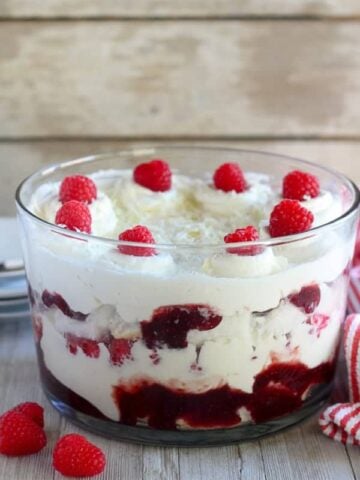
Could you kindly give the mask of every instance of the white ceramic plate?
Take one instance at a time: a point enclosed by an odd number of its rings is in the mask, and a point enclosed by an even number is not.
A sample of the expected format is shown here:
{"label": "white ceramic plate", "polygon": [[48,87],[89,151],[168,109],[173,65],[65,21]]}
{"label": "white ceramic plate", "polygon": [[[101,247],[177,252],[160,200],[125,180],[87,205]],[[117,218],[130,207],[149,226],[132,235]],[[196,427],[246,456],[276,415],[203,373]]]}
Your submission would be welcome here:
{"label": "white ceramic plate", "polygon": [[[16,218],[14,217],[0,217],[0,279],[6,279],[11,277],[15,277],[20,275],[24,275],[24,269],[22,259],[22,253]],[[11,270],[11,266],[16,267]],[[6,268],[7,265],[9,269]]]}
{"label": "white ceramic plate", "polygon": [[4,315],[6,314],[20,312],[28,311],[30,307],[29,303],[28,302],[24,302],[22,303],[17,305],[9,306],[3,306],[3,308],[0,304],[0,314]]}
{"label": "white ceramic plate", "polygon": [[26,310],[19,312],[5,313],[7,314],[0,313],[0,320],[5,320],[10,319],[14,320],[16,319],[27,318],[30,316],[30,312],[29,310]]}
{"label": "white ceramic plate", "polygon": [[0,299],[0,310],[6,307],[6,308],[10,307],[16,307],[22,305],[27,305],[29,304],[29,300],[27,296],[23,297],[22,297],[11,299]]}

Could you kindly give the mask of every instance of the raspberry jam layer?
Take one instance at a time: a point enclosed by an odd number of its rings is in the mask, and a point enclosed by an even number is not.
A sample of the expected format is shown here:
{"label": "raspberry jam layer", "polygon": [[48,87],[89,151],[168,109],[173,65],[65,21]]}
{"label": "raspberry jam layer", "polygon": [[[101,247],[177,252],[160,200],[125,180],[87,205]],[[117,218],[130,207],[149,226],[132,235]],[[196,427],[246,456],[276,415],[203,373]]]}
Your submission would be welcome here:
{"label": "raspberry jam layer", "polygon": [[84,321],[88,315],[83,313],[72,310],[68,304],[65,300],[60,294],[56,293],[51,293],[47,290],[44,290],[41,298],[43,303],[47,308],[56,307],[66,316],[75,320]]}
{"label": "raspberry jam layer", "polygon": [[294,412],[302,406],[302,395],[312,386],[330,382],[334,374],[334,363],[325,363],[311,370],[300,362],[272,364],[262,372],[256,376],[254,386],[253,393],[247,393],[232,388],[227,385],[200,393],[192,393],[180,390],[174,390],[163,385],[145,380],[139,381],[130,387],[126,385],[120,385],[114,388],[114,397],[119,408],[122,423],[129,425],[136,425],[139,420],[146,419],[149,426],[159,429],[176,429],[179,422],[183,421],[191,428],[220,428],[236,426],[242,422],[238,410],[244,406],[251,414],[252,418],[255,423],[265,422]]}
{"label": "raspberry jam layer", "polygon": [[141,322],[141,328],[143,340],[149,349],[165,346],[169,348],[177,348],[179,349],[186,348],[188,344],[187,339],[187,335],[190,330],[195,329],[201,331],[210,330],[218,326],[222,319],[222,317],[214,313],[212,309],[206,305],[174,305],[161,307],[155,310],[151,320]]}
{"label": "raspberry jam layer", "polygon": [[[334,375],[335,361],[325,362],[313,368],[309,368],[298,360],[282,361],[280,357],[273,355],[271,364],[253,376],[252,392],[248,392],[232,386],[225,380],[217,388],[195,389],[193,381],[191,388],[176,389],[165,378],[161,382],[156,379],[156,371],[143,372],[140,363],[136,372],[124,382],[123,369],[136,360],[131,350],[136,346],[145,350],[153,360],[154,370],[159,363],[161,351],[170,349],[183,350],[188,348],[188,334],[190,330],[206,331],[216,328],[223,320],[211,306],[201,304],[164,305],[154,310],[150,319],[139,322],[139,331],[134,338],[114,338],[110,331],[96,340],[77,336],[72,333],[63,333],[66,349],[71,356],[77,356],[80,350],[92,361],[100,361],[100,348],[102,343],[109,351],[109,368],[118,368],[117,374],[108,384],[109,399],[118,414],[112,418],[120,418],[120,423],[133,426],[145,423],[153,428],[170,430],[180,428],[184,425],[189,428],[198,429],[229,428],[251,420],[256,423],[263,423],[292,413],[301,408],[315,387],[331,382]],[[46,389],[55,397],[76,410],[98,418],[106,418],[95,406],[59,381],[46,367],[40,343],[42,332],[42,318],[47,323],[45,312],[49,309],[58,309],[68,317],[81,322],[85,321],[88,315],[81,312],[75,312],[60,294],[45,290],[40,296],[34,291],[34,297],[39,303],[39,315],[33,315],[34,328],[38,342],[38,352],[41,375]],[[320,301],[320,288],[316,285],[308,285],[287,299],[305,313],[314,312]],[[320,330],[327,327],[329,317],[313,313],[311,319],[315,321],[313,328]],[[190,370],[194,367],[189,364]]]}
{"label": "raspberry jam layer", "polygon": [[[173,430],[178,428],[179,423],[186,423],[189,427],[197,429],[222,428],[234,427],[241,423],[239,409],[244,406],[250,413],[255,423],[262,423],[294,412],[303,406],[302,396],[309,388],[330,382],[334,376],[335,362],[328,362],[310,370],[302,363],[283,363],[273,364],[255,378],[253,393],[246,393],[232,388],[226,385],[200,393],[194,393],[172,389],[163,385],[146,380],[141,380],[131,385],[118,385],[113,388],[113,397],[119,409],[120,423],[134,426],[145,419],[151,428]],[[88,401],[58,381],[46,367],[41,348],[38,344],[37,349],[41,379],[47,391],[54,397],[75,410],[96,418],[110,420]]]}

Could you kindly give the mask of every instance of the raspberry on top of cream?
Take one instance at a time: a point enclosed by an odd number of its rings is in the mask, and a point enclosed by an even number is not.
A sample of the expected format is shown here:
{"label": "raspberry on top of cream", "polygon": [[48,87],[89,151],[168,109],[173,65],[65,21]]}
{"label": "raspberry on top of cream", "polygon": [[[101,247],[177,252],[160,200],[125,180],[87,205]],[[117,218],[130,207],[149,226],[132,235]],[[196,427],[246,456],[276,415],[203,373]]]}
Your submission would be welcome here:
{"label": "raspberry on top of cream", "polygon": [[[69,201],[85,203],[91,218],[91,235],[117,239],[120,232],[128,230],[137,225],[142,225],[151,231],[155,244],[187,244],[192,245],[221,244],[225,235],[237,229],[252,225],[260,230],[260,240],[266,239],[260,226],[269,224],[269,234],[274,237],[305,231],[319,224],[322,218],[330,219],[335,211],[340,214],[341,204],[330,192],[321,190],[318,180],[312,175],[298,171],[291,172],[284,177],[281,195],[271,186],[272,179],[265,175],[248,172],[244,173],[236,163],[221,164],[212,175],[206,174],[202,177],[187,176],[171,170],[165,161],[158,159],[136,166],[134,170],[112,170],[95,172],[88,177],[77,175],[67,177],[60,183],[52,183],[41,185],[33,195],[30,207],[34,214],[47,221],[72,229],[89,233],[89,228],[84,225],[90,222],[83,222],[86,208],[76,207],[79,212],[73,214],[66,226],[66,217],[58,211],[68,209],[66,205]],[[274,209],[281,196],[285,199],[280,204],[288,203],[285,209],[279,206]],[[58,214],[61,222],[55,220]],[[286,217],[279,220],[281,214]],[[275,215],[278,221],[272,220]]]}
{"label": "raspberry on top of cream", "polygon": [[[316,177],[300,171],[291,172],[283,178],[282,196],[293,197],[281,199],[280,193],[272,185],[273,179],[258,173],[244,173],[237,164],[230,163],[219,166],[212,175],[206,172],[202,177],[188,176],[172,171],[165,161],[157,159],[139,165],[132,170],[108,170],[95,172],[88,177],[77,175],[67,177],[60,183],[50,183],[40,186],[33,195],[30,207],[35,214],[51,223],[57,223],[63,227],[113,239],[142,243],[188,245],[220,245],[232,236],[234,242],[255,241],[303,232],[318,224],[317,213],[331,216],[333,211],[341,209],[341,204],[330,192],[322,191]],[[122,268],[132,271],[171,275],[181,271],[197,271],[203,274],[220,277],[256,277],[273,274],[301,261],[298,246],[288,245],[264,249],[257,245],[242,249],[243,253],[234,257],[236,247],[209,254],[207,259],[195,258],[196,254],[183,255],[162,249],[121,245],[116,249],[103,245],[90,245],[86,248],[81,246],[85,256],[111,268]],[[322,239],[312,238],[306,241],[306,257],[308,261],[320,257],[324,252]],[[66,254],[66,242],[62,239],[47,245],[51,251]],[[238,233],[243,231],[249,233],[250,226],[257,233],[247,238]],[[74,246],[68,249],[71,256],[75,255],[79,248]],[[141,226],[141,232],[137,237],[131,233]],[[50,242],[39,239],[44,246]]]}
{"label": "raspberry on top of cream", "polygon": [[[237,164],[230,163],[219,166],[213,174],[206,173],[201,177],[187,176],[171,170],[165,161],[157,159],[138,165],[132,170],[107,170],[95,172],[88,177],[77,175],[67,177],[60,183],[50,183],[40,186],[33,195],[30,207],[35,214],[51,223],[56,223],[66,228],[116,240],[151,244],[200,245],[219,245],[229,242],[259,241],[307,231],[321,221],[318,217],[330,216],[341,208],[341,202],[328,191],[322,191],[316,177],[300,171],[291,172],[283,178],[282,192],[273,186],[274,179],[262,174],[248,172],[244,173]],[[76,256],[99,262],[109,268],[167,276],[186,271],[193,271],[210,276],[221,277],[259,277],[276,273],[302,261],[303,257],[299,252],[298,244],[264,248],[258,245],[240,248],[242,253],[231,247],[207,254],[207,259],[190,252],[185,255],[178,252],[150,247],[133,247],[119,244],[118,248],[91,242],[87,245],[70,245],[78,242],[68,242],[63,238],[52,240],[40,238],[39,243],[52,252],[71,257]],[[325,254],[325,238],[314,237],[303,241],[304,255],[308,262]]]}

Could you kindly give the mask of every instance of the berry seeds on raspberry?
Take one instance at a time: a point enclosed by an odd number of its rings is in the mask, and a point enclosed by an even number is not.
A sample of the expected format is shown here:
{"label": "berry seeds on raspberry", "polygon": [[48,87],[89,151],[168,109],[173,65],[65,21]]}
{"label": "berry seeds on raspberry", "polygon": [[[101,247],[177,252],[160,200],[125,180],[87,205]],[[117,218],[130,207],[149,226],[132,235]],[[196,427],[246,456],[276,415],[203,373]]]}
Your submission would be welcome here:
{"label": "berry seeds on raspberry", "polygon": [[97,188],[93,180],[88,177],[80,175],[67,176],[62,182],[59,191],[59,199],[61,203],[65,203],[72,200],[75,200],[89,204],[97,198]]}
{"label": "berry seeds on raspberry", "polygon": [[[248,242],[259,241],[259,234],[257,229],[253,226],[246,226],[248,227],[236,229],[234,232],[227,234],[224,238],[224,243]],[[263,247],[254,245],[253,246],[245,247],[227,248],[227,252],[232,254],[236,254],[242,256],[254,256],[259,254],[263,252]]]}
{"label": "berry seeds on raspberry", "polygon": [[155,192],[163,192],[167,191],[171,189],[172,181],[172,173],[169,164],[163,160],[159,159],[155,159],[145,163],[140,164],[133,170],[133,180],[138,184]]}
{"label": "berry seeds on raspberry", "polygon": [[320,186],[317,177],[309,173],[304,172],[297,170],[295,170],[286,175],[283,180],[283,198],[297,200],[301,201],[319,196],[320,192]]}
{"label": "berry seeds on raspberry", "polygon": [[103,472],[106,465],[106,458],[102,450],[95,445],[89,442],[84,436],[77,434],[68,434],[59,439],[59,440],[55,446],[53,454],[53,467],[64,476],[79,477],[85,477],[98,475]]}
{"label": "berry seeds on raspberry", "polygon": [[[122,241],[143,243],[154,244],[155,241],[150,230],[144,226],[138,225],[121,233],[120,232],[118,239]],[[124,245],[118,245],[118,249],[122,254],[136,256],[152,256],[157,254],[156,249],[149,247],[134,246]]]}
{"label": "berry seeds on raspberry", "polygon": [[87,205],[83,203],[76,200],[72,200],[67,202],[62,205],[56,214],[55,221],[56,225],[62,226],[70,230],[80,232],[91,233],[91,224],[92,220],[90,211]]}
{"label": "berry seeds on raspberry", "polygon": [[25,402],[16,406],[12,409],[9,411],[13,411],[22,413],[27,416],[31,419],[42,428],[44,427],[44,410],[42,406],[37,403],[33,402]]}
{"label": "berry seeds on raspberry", "polygon": [[299,201],[286,199],[281,201],[278,205],[275,206],[270,216],[269,231],[271,237],[280,237],[305,232],[311,228],[314,220],[314,217],[312,213],[301,205]]}
{"label": "berry seeds on raspberry", "polygon": [[238,164],[234,163],[224,163],[217,168],[214,173],[213,178],[214,185],[216,189],[226,192],[234,191],[238,193],[244,192],[247,188],[247,183],[245,179],[244,175],[241,169]]}
{"label": "berry seeds on raspberry", "polygon": [[9,456],[20,456],[33,454],[38,452],[45,447],[47,440],[43,429],[27,415],[19,411],[10,410],[0,417],[0,453]]}

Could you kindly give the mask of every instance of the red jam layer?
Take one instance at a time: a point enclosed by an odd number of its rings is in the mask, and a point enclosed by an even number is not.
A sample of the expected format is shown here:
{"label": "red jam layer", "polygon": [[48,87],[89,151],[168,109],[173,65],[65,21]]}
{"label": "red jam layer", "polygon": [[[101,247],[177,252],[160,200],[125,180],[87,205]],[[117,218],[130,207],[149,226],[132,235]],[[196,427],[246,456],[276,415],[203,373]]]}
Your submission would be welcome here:
{"label": "red jam layer", "polygon": [[[303,403],[302,396],[309,387],[328,383],[334,378],[335,362],[328,362],[310,370],[302,363],[281,363],[273,364],[256,376],[253,393],[246,393],[226,385],[198,394],[177,390],[146,380],[139,381],[135,384],[115,386],[113,390],[114,399],[119,409],[120,423],[134,426],[140,421],[146,419],[150,428],[176,430],[178,422],[182,420],[190,427],[195,429],[218,428],[229,428],[242,423],[238,414],[239,407],[247,407],[255,423],[262,423],[292,413],[301,407]],[[47,391],[60,401],[78,411],[93,417],[108,420],[98,409],[85,399],[58,381],[46,367],[40,345],[38,343],[37,348],[41,379]]]}
{"label": "red jam layer", "polygon": [[65,300],[60,294],[56,293],[51,293],[47,290],[44,290],[41,298],[43,303],[47,308],[56,307],[66,316],[75,320],[84,321],[88,315],[83,313],[72,310],[71,308]]}
{"label": "red jam layer", "polygon": [[190,330],[195,329],[201,331],[210,330],[216,327],[220,324],[222,317],[216,314],[209,305],[193,304],[179,305],[163,306],[154,310],[151,320],[141,322],[141,327],[142,337],[146,345],[150,349],[165,346],[169,348],[179,349],[186,348],[188,344],[187,339],[187,335]]}
{"label": "red jam layer", "polygon": [[330,382],[334,374],[334,363],[325,363],[313,369],[308,368],[303,364],[298,362],[290,363],[276,363],[271,365],[255,377],[253,393],[246,393],[226,385],[201,393],[192,393],[181,390],[172,389],[160,384],[145,380],[139,381],[133,385],[121,385],[114,387],[114,397],[119,409],[122,423],[135,426],[139,420],[146,419],[150,427],[161,429],[176,429],[179,421],[183,421],[192,428],[220,428],[237,426],[242,421],[237,411],[242,407],[246,407],[255,423],[262,423],[291,413],[300,408],[303,402],[302,395],[312,386]]}
{"label": "red jam layer", "polygon": [[[252,394],[233,388],[226,384],[202,393],[193,393],[156,383],[149,379],[140,379],[130,384],[121,384],[113,386],[113,398],[119,410],[119,417],[124,424],[135,425],[144,421],[151,427],[159,429],[176,429],[181,422],[195,429],[234,427],[242,422],[238,411],[242,408],[246,408],[255,423],[262,423],[291,413],[300,408],[311,387],[330,382],[334,375],[335,362],[325,363],[311,370],[299,362],[279,362],[275,361],[255,377]],[[132,356],[131,352],[134,341],[143,341],[148,348],[155,366],[158,362],[158,351],[165,346],[169,348],[182,349],[187,347],[187,335],[189,330],[196,329],[201,331],[210,330],[219,325],[222,319],[210,306],[197,304],[162,306],[155,310],[150,320],[140,322],[142,337],[134,339],[113,339],[110,334],[98,342],[66,333],[67,348],[74,356],[80,348],[88,357],[99,358],[99,342],[103,342],[109,350],[111,364],[120,365],[125,361],[131,361]],[[45,366],[40,346],[38,345],[39,360],[42,379],[48,391],[64,403],[77,410],[97,418],[105,418],[94,406],[59,382]],[[308,314],[313,313],[320,301],[320,288],[316,285],[308,285],[289,297],[289,301]],[[87,314],[74,311],[60,295],[46,290],[40,295],[43,307],[60,309],[64,315],[79,321],[86,320]],[[41,319],[34,315],[33,320],[37,339],[42,338]],[[326,324],[326,318],[318,318],[313,326],[320,329]],[[36,298],[40,297],[36,294],[33,296],[36,309]]]}

